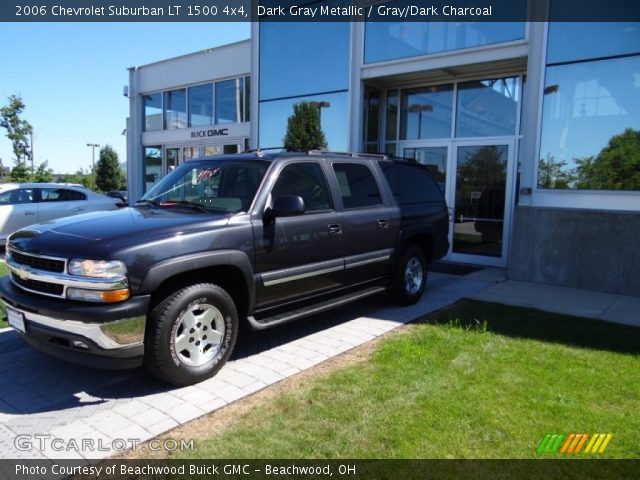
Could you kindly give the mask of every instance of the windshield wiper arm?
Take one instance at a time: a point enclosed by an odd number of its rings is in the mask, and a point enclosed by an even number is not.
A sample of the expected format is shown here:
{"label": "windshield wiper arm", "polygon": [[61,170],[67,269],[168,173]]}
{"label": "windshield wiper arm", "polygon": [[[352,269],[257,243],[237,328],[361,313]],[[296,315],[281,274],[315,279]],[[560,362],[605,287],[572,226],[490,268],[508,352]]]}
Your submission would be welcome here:
{"label": "windshield wiper arm", "polygon": [[155,202],[158,206],[163,208],[172,207],[183,207],[190,208],[197,211],[205,213],[208,212],[208,209],[202,205],[194,202],[181,200],[179,201],[171,201],[159,203]]}
{"label": "windshield wiper arm", "polygon": [[137,206],[147,205],[149,206],[160,207],[160,204],[157,202],[153,200],[150,200],[146,199],[144,200],[140,200],[136,201],[134,205]]}

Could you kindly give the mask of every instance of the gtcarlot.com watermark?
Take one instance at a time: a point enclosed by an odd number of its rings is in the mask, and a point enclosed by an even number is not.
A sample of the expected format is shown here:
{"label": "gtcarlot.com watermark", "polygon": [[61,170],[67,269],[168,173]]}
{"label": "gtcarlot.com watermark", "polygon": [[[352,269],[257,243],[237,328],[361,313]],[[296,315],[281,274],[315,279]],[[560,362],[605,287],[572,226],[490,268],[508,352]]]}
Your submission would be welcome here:
{"label": "gtcarlot.com watermark", "polygon": [[[137,449],[143,441],[138,438],[115,438],[110,440],[89,438],[67,439],[60,438],[50,434],[23,434],[15,436],[14,445],[17,450],[26,452],[34,449],[42,451],[69,452],[87,453],[92,452],[118,452]],[[145,442],[145,449],[153,451],[181,451],[194,450],[194,441],[182,439],[159,439],[155,438]]]}

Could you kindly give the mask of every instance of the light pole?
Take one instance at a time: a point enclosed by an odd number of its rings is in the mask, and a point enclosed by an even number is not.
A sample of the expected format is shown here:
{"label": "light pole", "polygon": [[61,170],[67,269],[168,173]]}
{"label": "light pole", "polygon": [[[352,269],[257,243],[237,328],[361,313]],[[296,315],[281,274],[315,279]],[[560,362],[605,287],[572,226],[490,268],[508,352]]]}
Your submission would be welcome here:
{"label": "light pole", "polygon": [[311,101],[310,104],[313,107],[317,108],[319,116],[320,125],[321,127],[321,112],[322,108],[329,108],[330,106],[330,102],[326,101]]}
{"label": "light pole", "polygon": [[419,115],[418,128],[418,139],[422,139],[422,118],[423,112],[433,112],[433,105],[429,104],[412,104],[408,109],[409,112],[416,113],[416,111]]}
{"label": "light pole", "polygon": [[95,187],[95,148],[100,147],[100,145],[99,144],[87,143],[87,146],[92,148],[92,176],[94,185]]}

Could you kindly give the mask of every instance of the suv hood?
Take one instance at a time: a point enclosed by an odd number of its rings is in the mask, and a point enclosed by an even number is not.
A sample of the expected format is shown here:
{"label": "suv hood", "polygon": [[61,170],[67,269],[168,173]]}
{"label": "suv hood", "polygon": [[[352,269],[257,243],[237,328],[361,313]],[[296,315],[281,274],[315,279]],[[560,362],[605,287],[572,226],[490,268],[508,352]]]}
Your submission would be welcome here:
{"label": "suv hood", "polygon": [[99,255],[138,243],[147,243],[174,236],[223,227],[228,223],[231,214],[205,214],[177,209],[157,209],[142,207],[90,213],[59,219],[30,226],[11,234],[9,241],[10,245],[20,250],[45,255],[60,256]]}

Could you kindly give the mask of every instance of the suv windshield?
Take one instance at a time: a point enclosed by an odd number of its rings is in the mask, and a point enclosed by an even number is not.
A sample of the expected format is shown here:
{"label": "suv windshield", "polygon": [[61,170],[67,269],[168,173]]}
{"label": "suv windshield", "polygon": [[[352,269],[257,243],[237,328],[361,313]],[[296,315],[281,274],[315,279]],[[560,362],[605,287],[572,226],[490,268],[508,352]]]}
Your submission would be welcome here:
{"label": "suv windshield", "polygon": [[219,211],[231,213],[247,211],[255,195],[259,185],[268,167],[265,162],[211,160],[209,161],[190,161],[181,165],[149,190],[138,203],[146,203],[159,207],[181,207],[191,208],[197,211]]}

